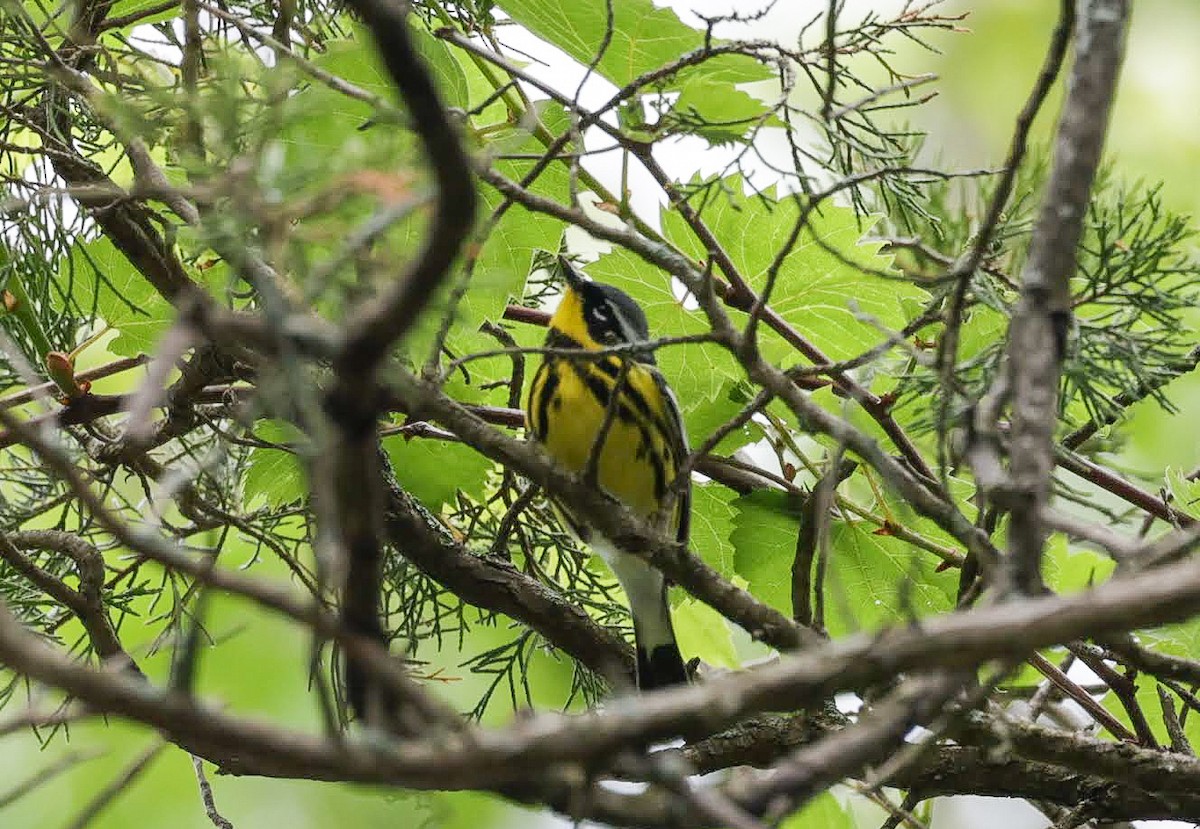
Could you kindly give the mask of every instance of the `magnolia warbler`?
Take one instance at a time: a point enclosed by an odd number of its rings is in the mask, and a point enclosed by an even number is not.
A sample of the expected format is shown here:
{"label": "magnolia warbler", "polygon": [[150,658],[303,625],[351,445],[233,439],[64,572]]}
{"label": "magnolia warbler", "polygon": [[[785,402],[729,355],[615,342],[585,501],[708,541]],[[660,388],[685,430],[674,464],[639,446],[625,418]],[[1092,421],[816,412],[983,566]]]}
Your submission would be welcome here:
{"label": "magnolia warbler", "polygon": [[[681,542],[687,542],[690,517],[690,479],[676,480],[679,468],[690,452],[677,400],[657,368],[651,351],[629,351],[594,357],[548,352],[533,380],[525,411],[530,432],[558,463],[593,482],[645,518],[663,520]],[[634,628],[637,656],[637,685],[643,690],[687,682],[688,675],[675,638],[667,601],[665,576],[642,559],[615,546],[559,505],[559,510],[570,528],[609,564],[628,597]],[[548,348],[600,350],[649,340],[646,314],[629,295],[614,287],[592,281],[565,259],[560,258],[568,286],[549,324]]]}

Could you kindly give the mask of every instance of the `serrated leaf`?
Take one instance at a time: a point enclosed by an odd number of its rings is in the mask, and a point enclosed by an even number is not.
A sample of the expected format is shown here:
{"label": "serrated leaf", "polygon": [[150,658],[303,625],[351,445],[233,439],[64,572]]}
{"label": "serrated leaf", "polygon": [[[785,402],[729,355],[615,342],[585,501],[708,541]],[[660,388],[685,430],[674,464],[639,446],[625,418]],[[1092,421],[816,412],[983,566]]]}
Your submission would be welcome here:
{"label": "serrated leaf", "polygon": [[[412,198],[425,187],[418,148],[411,133],[388,124],[371,124],[379,115],[373,106],[318,84],[310,84],[288,100],[285,123],[276,138],[286,149],[280,180],[271,182],[282,192],[300,198],[320,189],[351,192],[344,203],[297,227],[296,238],[305,240],[301,253],[306,261],[340,259],[347,235],[360,233],[376,218],[381,202]],[[508,300],[519,296],[536,249],[556,249],[563,230],[559,222],[517,207],[509,210],[479,247],[471,284],[456,308],[445,349],[455,358],[499,347],[501,343],[479,331],[482,321],[499,319]],[[373,48],[363,50],[361,40],[332,41],[317,61],[320,67],[390,103],[396,100],[394,89]],[[458,62],[442,43],[414,21],[412,30],[421,53],[430,63],[449,103],[463,107],[469,99],[481,99],[492,91],[475,68]],[[371,253],[375,260],[400,268],[421,249],[428,230],[428,211],[414,210],[373,242]],[[460,259],[402,344],[413,364],[424,364],[449,311],[449,297],[463,266]],[[334,320],[342,318],[346,297],[363,289],[352,260],[338,269],[336,277],[311,286],[319,312]],[[469,364],[470,388],[463,388],[471,402],[503,403],[504,388],[484,394],[478,388],[506,376],[512,367],[507,357]],[[543,195],[566,198],[567,172],[552,166],[531,189]],[[526,130],[511,128],[487,133],[491,145],[518,146],[533,151],[536,144]],[[563,108],[543,102],[536,104],[539,117],[552,124],[567,123]],[[499,194],[484,189],[482,216],[502,202]],[[498,163],[507,175],[516,175],[516,170],[506,160]],[[315,270],[308,267],[296,270],[302,274]]]}
{"label": "serrated leaf", "polygon": [[[571,0],[507,0],[500,5],[508,15],[535,34],[553,44],[584,65],[590,65],[607,42],[595,66],[596,70],[618,86],[623,86],[642,74],[676,61],[683,55],[704,45],[704,33],[685,25],[672,10],[657,7],[649,0],[626,0],[611,4],[614,22],[609,33],[606,3],[582,3]],[[705,63],[707,77],[714,81],[731,84],[762,80],[771,77],[770,71],[756,62],[740,56],[725,56]]]}
{"label": "serrated leaf", "polygon": [[837,636],[865,629],[873,629],[953,609],[957,593],[958,571],[935,572],[936,559],[896,537],[875,534],[869,525],[836,521],[830,526],[828,568],[826,579],[826,626],[832,635]]}
{"label": "serrated leaf", "polygon": [[[320,68],[368,92],[389,103],[396,102],[396,92],[376,49],[363,47],[370,37],[363,29],[359,29],[357,38],[329,41],[323,53],[314,61]],[[332,121],[361,122],[372,116],[375,110],[369,103],[325,87],[310,86],[299,94],[316,94],[332,103],[336,101],[335,108],[326,114]]]}
{"label": "serrated leaf", "polygon": [[[1134,633],[1134,638],[1142,645],[1158,652],[1192,660],[1200,650],[1200,619],[1186,622]],[[1155,735],[1163,744],[1169,744],[1169,738],[1159,713],[1161,709],[1154,678],[1144,674],[1136,677],[1137,690],[1136,698],[1145,713]],[[1200,719],[1193,711],[1184,722],[1185,734],[1193,746],[1200,745]],[[1114,694],[1107,694],[1103,702],[1106,708],[1120,718],[1123,723],[1130,725],[1128,716]],[[1176,695],[1171,694],[1177,716],[1182,715],[1184,706]]]}
{"label": "serrated leaf", "polygon": [[[554,252],[559,249],[563,231],[562,222],[515,204],[510,206],[486,238],[479,253],[476,272],[501,271],[506,277],[506,295],[500,299],[520,296],[532,266],[534,255],[540,251]],[[561,202],[570,200],[570,173],[564,165],[552,164],[529,185],[529,192]],[[544,146],[527,130],[516,128],[496,133],[491,145],[491,150],[535,155],[545,150]],[[553,102],[538,102],[533,105],[539,122],[551,132],[563,131],[569,126],[569,118],[563,106]],[[534,161],[517,159],[503,159],[496,162],[496,170],[513,180],[523,180],[533,167]],[[496,210],[508,201],[497,192],[486,187],[481,192],[485,215]]]}
{"label": "serrated leaf", "polygon": [[[279,115],[283,120],[275,135],[288,151],[280,166],[287,180],[283,183],[299,189],[323,184],[340,175],[362,174],[364,167],[391,173],[420,172],[418,141],[410,131],[375,122],[386,115],[375,106],[400,108],[399,97],[376,48],[363,48],[371,39],[365,30],[357,27],[357,37],[330,40],[313,62],[321,69],[375,97],[376,101],[363,100],[320,83],[303,84],[286,102]],[[431,37],[428,32],[413,24],[413,35],[448,97],[460,94],[465,80],[454,73],[445,46]],[[423,228],[422,217],[413,224]],[[337,244],[345,237],[335,236]]]}
{"label": "serrated leaf", "polygon": [[[875,534],[864,524],[834,521],[829,528],[828,557],[824,598],[827,629],[835,636],[863,629],[872,629],[953,608],[957,587],[957,572],[935,573],[936,560],[897,538]],[[791,615],[791,573],[803,500],[778,491],[761,491],[736,499],[734,542],[737,573],[747,581],[752,594],[782,612]]]}
{"label": "serrated leaf", "polygon": [[[594,65],[595,70],[619,87],[627,85],[638,76],[679,61],[681,57],[705,46],[705,34],[684,24],[672,10],[655,7],[650,0],[629,0],[611,4],[613,22],[610,30],[607,18],[608,7],[602,3],[582,3],[569,0],[510,0],[500,5],[513,19],[584,65]],[[673,75],[660,78],[647,92],[679,92],[670,106],[671,115],[665,119],[676,132],[680,126],[717,144],[741,138],[751,123],[766,110],[766,106],[734,85],[772,79],[772,70],[750,57],[727,53],[684,68]]]}
{"label": "serrated leaf", "polygon": [[703,560],[727,578],[731,577],[735,568],[735,554],[731,536],[734,529],[734,508],[730,505],[735,495],[729,489],[715,485],[695,485],[692,489],[690,548]]}
{"label": "serrated leaf", "polygon": [[[814,239],[812,233],[839,251],[844,258],[876,270],[888,271],[891,259],[878,255],[878,247],[857,245],[863,233],[852,210],[829,205],[809,217],[813,232],[805,232],[784,265],[772,298],[772,307],[833,360],[859,355],[885,338],[874,324],[897,330],[907,322],[906,309],[927,297],[924,291],[907,283],[865,273],[827,252]],[[702,216],[752,285],[761,291],[773,259],[798,217],[798,209],[792,200],[774,201],[769,194],[742,198],[742,179],[730,176],[702,211]],[[623,289],[645,309],[653,337],[699,334],[710,330],[701,312],[685,308],[666,275],[626,251],[617,248],[586,268],[590,276]],[[710,343],[662,347],[657,353],[658,365],[678,395],[694,440],[703,439],[691,424],[691,413],[715,401],[723,388],[743,377],[737,362],[723,349]],[[707,251],[676,212],[666,210],[662,216],[665,233],[681,249],[698,259],[707,258]],[[798,363],[797,351],[775,333],[759,327],[763,355],[779,365]],[[734,322],[745,322],[745,315],[731,310]],[[868,314],[875,324],[858,319],[858,314]]]}
{"label": "serrated leaf", "polygon": [[1165,474],[1166,481],[1175,506],[1194,517],[1200,516],[1200,479],[1190,479],[1188,471],[1178,469],[1168,468]]}
{"label": "serrated leaf", "polygon": [[[272,507],[276,508],[303,500],[308,494],[307,476],[300,460],[293,452],[282,449],[255,447],[249,454],[242,482],[243,502],[248,508],[260,498]],[[295,443],[299,435],[298,430],[291,424],[281,421],[268,420],[257,424],[254,431],[257,438],[271,443],[285,445]]]}
{"label": "serrated leaf", "polygon": [[93,311],[121,333],[107,347],[114,355],[134,356],[152,351],[162,333],[172,324],[175,310],[105,236],[93,241],[76,245],[72,250],[70,262],[64,262],[59,273],[59,282],[85,316],[90,316]]}
{"label": "serrated leaf", "polygon": [[1009,321],[1003,314],[985,306],[978,306],[972,310],[962,325],[959,344],[959,359],[964,361],[975,357],[988,348],[994,347],[1002,338],[1007,330]]}
{"label": "serrated leaf", "polygon": [[[783,318],[833,360],[849,359],[885,340],[877,325],[896,331],[907,323],[905,305],[926,298],[926,292],[908,282],[864,273],[856,264],[875,271],[891,271],[892,258],[879,254],[880,243],[860,244],[866,231],[852,209],[826,203],[809,215],[808,224],[783,264],[770,299],[771,305]],[[701,216],[756,291],[763,291],[770,266],[787,241],[800,217],[800,206],[793,198],[776,199],[772,189],[744,197],[744,180],[738,175],[720,181],[720,195],[714,194],[701,210]],[[673,243],[698,260],[708,259],[708,251],[676,211],[667,211],[662,214],[664,232]],[[771,331],[761,333],[761,352],[774,362],[789,366],[797,361],[796,349]],[[837,251],[837,255],[826,250],[825,245]]]}
{"label": "serrated leaf", "polygon": [[[911,505],[890,488],[884,487],[872,488],[869,478],[875,473],[867,472],[849,479],[843,486],[842,492],[849,495],[859,504],[866,505],[881,518],[891,517],[890,519],[921,535],[928,540],[960,555],[966,555],[962,543],[932,520],[919,514]],[[954,475],[948,475],[949,492],[953,503],[961,504],[968,503],[974,497],[976,489],[973,481]],[[936,553],[922,551],[920,555],[926,555],[936,567],[939,560]],[[875,498],[880,494],[883,500],[882,504]]]}
{"label": "serrated leaf", "polygon": [[732,502],[735,512],[732,539],[736,571],[747,583],[747,588],[756,598],[790,617],[793,611],[791,596],[791,568],[794,557],[803,499],[781,491],[760,490],[738,498]]}
{"label": "serrated leaf", "polygon": [[[1132,635],[1142,646],[1164,654],[1192,660],[1200,649],[1200,620],[1191,620],[1183,623],[1136,632]],[[1166,744],[1170,742],[1161,714],[1161,704],[1157,691],[1157,680],[1152,676],[1140,674],[1132,678],[1136,686],[1135,699],[1144,712],[1153,733],[1161,743]],[[1102,700],[1104,707],[1133,731],[1132,723],[1122,703],[1114,694],[1107,693]],[[1184,733],[1194,746],[1200,743],[1200,719],[1191,712],[1184,723]],[[1183,714],[1184,705],[1172,691],[1171,695],[1177,715]]]}
{"label": "serrated leaf", "polygon": [[672,130],[697,135],[716,145],[736,142],[743,138],[749,129],[756,126],[782,126],[774,115],[766,115],[767,107],[762,101],[730,84],[723,89],[714,89],[712,78],[689,74],[680,86],[680,93],[672,108],[675,118],[679,119],[681,128]]}
{"label": "serrated leaf", "polygon": [[1187,622],[1155,628],[1138,632],[1135,637],[1143,644],[1165,653],[1193,658],[1200,650],[1200,620],[1192,620]]}
{"label": "serrated leaf", "polygon": [[409,28],[412,41],[415,49],[430,70],[447,106],[466,109],[470,103],[470,88],[463,66],[457,59],[458,51],[451,51],[446,43],[430,34],[424,27],[416,24],[417,16],[411,15]]}
{"label": "serrated leaf", "polygon": [[[702,400],[690,407],[686,421],[689,439],[693,450],[743,410],[751,399],[740,383],[729,381],[712,400]],[[762,436],[761,429],[752,425],[747,425],[728,433],[713,450],[728,455]]]}
{"label": "serrated leaf", "polygon": [[[458,306],[447,345],[456,356],[497,349],[502,344],[478,329],[484,321],[500,321],[507,302],[520,298],[536,254],[540,251],[557,251],[564,231],[560,221],[512,204],[480,244],[469,287]],[[413,361],[424,362],[447,310],[451,287],[448,283],[441,290],[405,342]],[[569,173],[560,165],[551,165],[529,188],[531,192],[560,201],[569,199]],[[536,154],[544,149],[527,130],[513,128],[497,132],[493,137],[493,146],[506,152]],[[500,358],[472,364],[476,387],[505,379],[512,373],[509,358]],[[536,106],[539,119],[555,128],[565,128],[568,120],[564,109],[557,104],[540,101]],[[511,179],[522,179],[534,162],[505,160],[497,163],[497,168]],[[493,213],[505,200],[498,192],[483,187],[481,216]],[[539,343],[544,334],[527,326],[517,326],[510,330],[522,345]],[[459,276],[461,263],[451,276],[451,284]]]}
{"label": "serrated leaf", "polygon": [[1055,534],[1047,541],[1043,555],[1043,576],[1048,586],[1057,593],[1076,593],[1106,581],[1116,567],[1113,559],[1091,549],[1070,546],[1065,536]]}

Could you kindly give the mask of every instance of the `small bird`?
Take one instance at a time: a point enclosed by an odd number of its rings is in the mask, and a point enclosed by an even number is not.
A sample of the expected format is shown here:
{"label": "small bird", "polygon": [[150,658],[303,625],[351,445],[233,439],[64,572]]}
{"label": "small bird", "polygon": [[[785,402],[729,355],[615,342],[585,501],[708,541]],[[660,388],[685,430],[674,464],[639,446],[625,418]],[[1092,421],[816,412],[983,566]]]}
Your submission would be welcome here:
{"label": "small bird", "polygon": [[[664,520],[681,543],[688,540],[690,517],[690,479],[673,485],[689,449],[678,404],[648,349],[596,356],[547,353],[533,380],[525,414],[530,433],[559,464],[592,482],[648,520]],[[638,689],[646,690],[688,682],[688,673],[676,643],[663,574],[632,553],[620,549],[561,506],[557,505],[570,529],[608,563],[628,597],[636,641]],[[568,350],[602,350],[649,340],[646,314],[628,294],[612,286],[593,281],[560,256],[567,287],[549,324],[547,347]]]}

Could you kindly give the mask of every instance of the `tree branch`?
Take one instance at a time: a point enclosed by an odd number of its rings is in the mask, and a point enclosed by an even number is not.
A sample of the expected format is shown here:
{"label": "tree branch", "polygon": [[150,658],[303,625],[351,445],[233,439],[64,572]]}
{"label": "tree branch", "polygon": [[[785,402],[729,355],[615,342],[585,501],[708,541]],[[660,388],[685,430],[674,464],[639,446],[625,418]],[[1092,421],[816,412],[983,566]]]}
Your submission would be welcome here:
{"label": "tree branch", "polygon": [[1030,594],[1041,587],[1040,564],[1047,531],[1040,515],[1049,498],[1054,458],[1053,434],[1058,415],[1058,389],[1071,315],[1071,280],[1093,182],[1099,163],[1123,51],[1128,10],[1128,0],[1094,0],[1080,4],[1075,41],[1076,56],[1058,129],[1050,176],[1021,278],[1021,295],[1009,330],[1008,371],[1013,395],[1010,480],[1002,502],[1010,512],[1008,565],[1003,588]]}

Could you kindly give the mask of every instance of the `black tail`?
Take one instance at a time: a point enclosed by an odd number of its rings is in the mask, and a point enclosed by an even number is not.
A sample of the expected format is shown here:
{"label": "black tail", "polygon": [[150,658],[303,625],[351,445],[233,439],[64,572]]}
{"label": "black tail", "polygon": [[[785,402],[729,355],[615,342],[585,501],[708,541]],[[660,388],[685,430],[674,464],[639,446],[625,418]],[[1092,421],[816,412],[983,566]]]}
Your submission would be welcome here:
{"label": "black tail", "polygon": [[595,536],[588,542],[607,561],[626,593],[633,625],[637,657],[637,688],[643,691],[688,683],[689,676],[677,644],[672,622],[665,580],[663,574],[638,557],[620,550],[601,537]]}
{"label": "black tail", "polygon": [[641,646],[637,646],[637,685],[639,690],[646,691],[669,686],[687,684],[689,680],[688,672],[677,645],[673,643],[658,645],[648,652]]}

